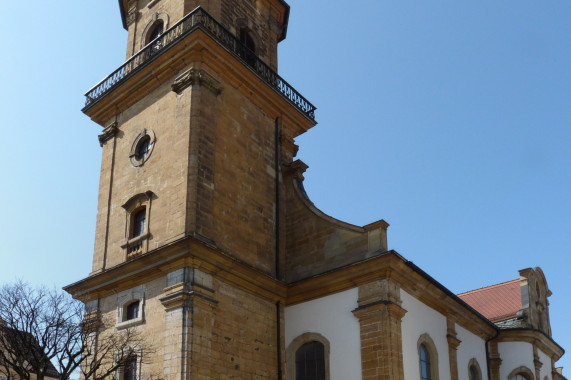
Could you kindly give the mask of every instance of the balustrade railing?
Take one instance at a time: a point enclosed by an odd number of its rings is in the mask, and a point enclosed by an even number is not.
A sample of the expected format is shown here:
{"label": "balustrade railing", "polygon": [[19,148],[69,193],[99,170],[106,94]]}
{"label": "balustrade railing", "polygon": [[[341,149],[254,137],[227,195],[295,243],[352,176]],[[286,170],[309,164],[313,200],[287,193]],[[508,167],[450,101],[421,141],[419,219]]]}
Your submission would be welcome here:
{"label": "balustrade railing", "polygon": [[198,29],[203,30],[228,51],[240,59],[263,80],[309,118],[315,121],[315,107],[306,99],[243,44],[231,33],[204,10],[199,7],[190,13],[150,43],[128,60],[120,67],[100,82],[85,94],[86,102],[83,111],[87,110],[117,86],[189,34]]}

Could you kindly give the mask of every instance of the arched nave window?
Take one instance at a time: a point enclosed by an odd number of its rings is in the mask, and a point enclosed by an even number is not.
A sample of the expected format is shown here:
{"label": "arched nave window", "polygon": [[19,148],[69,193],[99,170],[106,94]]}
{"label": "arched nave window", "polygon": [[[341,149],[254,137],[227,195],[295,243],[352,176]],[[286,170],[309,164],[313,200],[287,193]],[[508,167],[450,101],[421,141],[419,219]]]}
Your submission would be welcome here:
{"label": "arched nave window", "polygon": [[482,378],[480,366],[475,358],[472,358],[468,364],[468,368],[469,380],[481,380]]}
{"label": "arched nave window", "polygon": [[286,380],[330,380],[329,363],[330,343],[322,334],[308,332],[301,335],[294,339],[289,345],[286,350]]}
{"label": "arched nave window", "polygon": [[420,380],[438,380],[438,354],[434,343],[429,334],[426,333],[421,335],[417,343],[420,375]]}

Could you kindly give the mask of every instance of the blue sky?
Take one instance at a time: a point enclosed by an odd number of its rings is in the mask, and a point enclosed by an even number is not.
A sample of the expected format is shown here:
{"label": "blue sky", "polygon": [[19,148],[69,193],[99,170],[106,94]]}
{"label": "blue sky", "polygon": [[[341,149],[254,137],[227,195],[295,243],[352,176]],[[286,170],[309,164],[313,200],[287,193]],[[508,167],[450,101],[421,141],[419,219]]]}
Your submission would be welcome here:
{"label": "blue sky", "polygon": [[[279,73],[317,107],[318,126],[298,138],[299,158],[309,165],[304,186],[313,202],[327,214],[360,226],[382,218],[389,222],[389,245],[456,293],[517,278],[519,269],[538,266],[544,270],[551,290],[550,307],[554,338],[566,349],[571,349],[569,325],[571,289],[567,278],[571,264],[568,248],[571,244],[571,92],[571,3],[566,1],[537,2],[459,1],[382,1],[362,0],[358,2],[290,0],[291,12],[287,39],[280,44]],[[100,148],[97,139],[100,128],[81,113],[84,92],[121,64],[125,57],[126,38],[116,1],[82,2],[26,0],[4,4],[5,17],[0,29],[4,37],[0,67],[0,108],[3,145],[0,154],[2,172],[0,237],[2,241],[0,283],[21,278],[36,284],[63,286],[82,278],[90,272],[99,175]],[[569,353],[558,363],[571,372]]]}

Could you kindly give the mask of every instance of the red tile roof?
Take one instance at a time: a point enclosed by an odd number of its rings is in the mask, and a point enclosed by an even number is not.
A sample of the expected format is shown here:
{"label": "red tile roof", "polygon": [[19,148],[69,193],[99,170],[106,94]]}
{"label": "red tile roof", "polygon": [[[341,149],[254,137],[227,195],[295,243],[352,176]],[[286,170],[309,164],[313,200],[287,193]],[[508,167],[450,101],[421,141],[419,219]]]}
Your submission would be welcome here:
{"label": "red tile roof", "polygon": [[520,279],[514,280],[482,288],[459,294],[458,297],[468,304],[492,322],[502,321],[516,317],[517,313],[522,308],[521,300]]}

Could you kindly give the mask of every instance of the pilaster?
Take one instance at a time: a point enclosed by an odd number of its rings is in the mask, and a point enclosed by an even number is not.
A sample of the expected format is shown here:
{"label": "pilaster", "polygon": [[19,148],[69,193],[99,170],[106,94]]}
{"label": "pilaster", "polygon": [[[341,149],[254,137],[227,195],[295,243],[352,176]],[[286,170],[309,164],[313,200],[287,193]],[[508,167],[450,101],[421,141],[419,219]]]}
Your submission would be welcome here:
{"label": "pilaster", "polygon": [[500,368],[502,361],[498,350],[498,346],[497,342],[489,342],[488,345],[489,350],[489,354],[490,376],[491,376],[490,380],[500,380]]}
{"label": "pilaster", "polygon": [[360,325],[362,372],[362,380],[379,380],[383,379],[404,380],[402,341],[402,330],[401,323],[406,311],[400,305],[399,289],[387,279],[385,279],[362,285],[359,289],[359,307],[352,312],[358,318]]}
{"label": "pilaster", "polygon": [[205,331],[205,320],[213,320],[213,312],[217,302],[214,298],[214,292],[212,288],[213,277],[193,268],[186,268],[177,269],[167,275],[167,286],[164,290],[164,296],[159,298],[165,309],[165,329],[164,362],[164,379],[177,379],[186,380],[192,372],[192,367],[196,364],[191,361],[194,340],[210,339],[211,328]]}
{"label": "pilaster", "polygon": [[540,375],[540,371],[543,365],[543,364],[540,360],[540,358],[538,352],[537,346],[534,343],[533,348],[534,366],[535,374],[535,378],[537,379],[541,379]]}
{"label": "pilaster", "polygon": [[462,341],[457,338],[457,334],[455,328],[455,322],[452,318],[447,318],[447,336],[450,368],[450,372],[451,380],[458,380],[458,372],[457,353],[457,349],[461,342]]}

